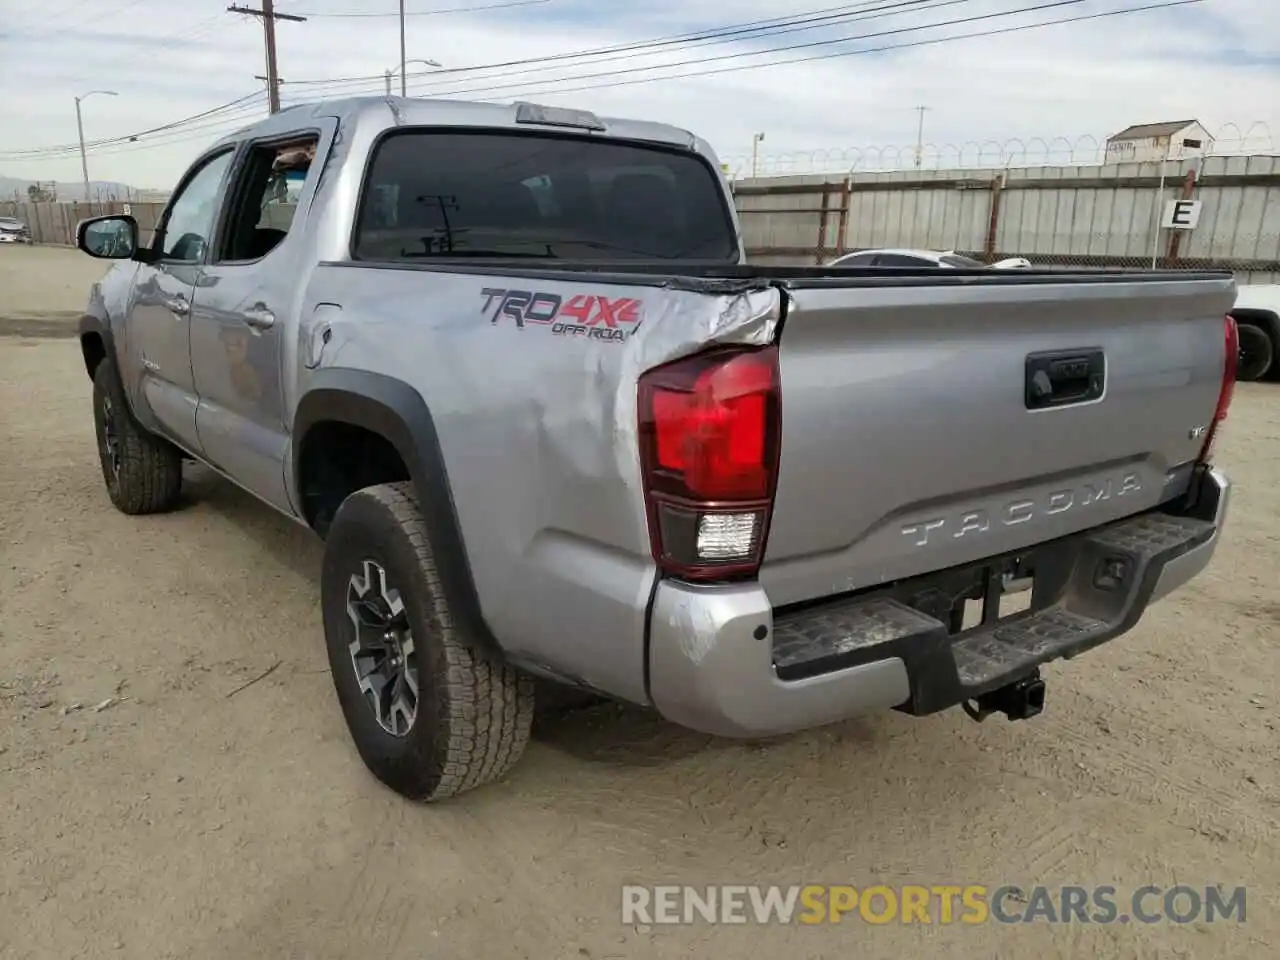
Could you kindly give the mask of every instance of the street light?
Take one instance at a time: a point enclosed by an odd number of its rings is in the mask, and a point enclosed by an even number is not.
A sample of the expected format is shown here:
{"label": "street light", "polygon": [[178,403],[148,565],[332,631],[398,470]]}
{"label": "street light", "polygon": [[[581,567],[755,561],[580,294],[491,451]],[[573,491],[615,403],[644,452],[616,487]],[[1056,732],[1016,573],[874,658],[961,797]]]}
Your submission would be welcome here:
{"label": "street light", "polygon": [[408,63],[418,63],[435,68],[440,68],[441,64],[434,60],[416,58],[408,60],[403,60],[399,66],[385,71],[385,88],[387,97],[391,95],[391,83],[393,75],[399,71],[401,81],[401,97],[406,96],[406,87],[405,68]]}
{"label": "street light", "polygon": [[98,94],[112,96],[118,96],[117,92],[109,90],[94,90],[75,97],[76,114],[79,139],[79,145],[82,164],[82,174],[86,204],[91,200],[89,175],[87,167],[87,161],[82,120],[81,102],[91,96]]}

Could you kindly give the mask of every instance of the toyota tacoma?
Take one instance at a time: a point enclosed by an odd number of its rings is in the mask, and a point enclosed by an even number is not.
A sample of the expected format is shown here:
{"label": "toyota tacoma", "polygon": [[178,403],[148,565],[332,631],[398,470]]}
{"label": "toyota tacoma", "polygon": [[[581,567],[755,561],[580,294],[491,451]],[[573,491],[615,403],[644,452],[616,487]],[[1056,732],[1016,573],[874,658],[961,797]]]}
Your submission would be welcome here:
{"label": "toyota tacoma", "polygon": [[412,799],[442,799],[502,776],[529,739],[536,678],[652,708],[678,725],[733,738],[776,736],[884,708],[922,716],[960,705],[973,716],[1033,717],[1044,705],[1043,663],[1074,656],[1131,630],[1148,605],[1200,573],[1216,550],[1230,490],[1211,454],[1232,396],[1237,351],[1228,274],[905,268],[764,267],[747,264],[729,187],[708,144],[682,129],[530,104],[499,105],[377,97],[294,106],[214,144],[185,173],[150,238],[128,216],[94,217],[77,225],[80,249],[118,262],[93,289],[79,329],[106,492],[119,511],[140,516],[178,505],[185,461],[200,461],[325,540],[319,599],[335,692],[359,755],[377,778]]}

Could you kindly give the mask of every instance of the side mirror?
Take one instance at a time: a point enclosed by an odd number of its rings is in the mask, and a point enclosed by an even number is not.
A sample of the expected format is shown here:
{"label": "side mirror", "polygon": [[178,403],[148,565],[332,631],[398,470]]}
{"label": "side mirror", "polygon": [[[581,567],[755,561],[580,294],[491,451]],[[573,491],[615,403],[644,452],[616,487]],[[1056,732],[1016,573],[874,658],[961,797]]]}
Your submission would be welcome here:
{"label": "side mirror", "polygon": [[93,257],[105,259],[129,259],[134,257],[138,250],[138,224],[131,215],[110,215],[81,220],[76,228],[77,248]]}

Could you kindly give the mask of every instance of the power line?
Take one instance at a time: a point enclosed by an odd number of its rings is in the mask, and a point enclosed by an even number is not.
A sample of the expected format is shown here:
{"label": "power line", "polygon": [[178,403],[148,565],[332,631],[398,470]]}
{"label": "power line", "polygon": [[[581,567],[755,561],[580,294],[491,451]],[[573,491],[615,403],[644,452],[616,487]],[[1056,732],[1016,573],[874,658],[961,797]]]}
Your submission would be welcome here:
{"label": "power line", "polygon": [[[723,42],[753,34],[758,38],[776,33],[809,29],[860,13],[865,14],[926,4],[947,5],[971,0],[900,0],[886,4],[884,0],[863,0],[861,2],[811,10],[785,16],[777,16],[716,28],[710,28],[643,41],[624,43],[538,58],[523,59],[434,72],[428,75],[435,77],[439,72],[472,74],[481,71],[500,71],[494,77],[473,77],[469,79],[498,79],[504,76],[515,76],[529,71],[503,71],[505,67],[574,59],[679,45],[687,47]],[[90,142],[87,146],[96,152],[106,146],[135,140],[161,131],[183,126],[208,115],[256,99],[261,93],[256,91],[229,103],[159,127],[120,137]],[[77,150],[76,144],[4,152],[0,156],[51,159],[63,152]],[[364,77],[342,78],[332,80],[291,81],[290,87],[309,86],[332,88],[365,80],[384,80],[379,75]],[[207,25],[210,21],[202,21],[191,29]],[[250,110],[235,111],[247,116]]]}
{"label": "power line", "polygon": [[[578,51],[532,57],[465,67],[446,68],[429,73],[433,78],[445,74],[465,74],[527,65],[538,66],[568,60],[580,60],[603,55],[643,51],[672,46],[703,45],[698,41],[719,42],[744,38],[746,34],[757,33],[764,36],[779,32],[792,32],[779,29],[804,23],[815,24],[867,12],[882,0],[861,0],[861,2],[800,12],[795,14],[765,18],[716,28],[705,28],[700,30]],[[294,81],[296,85],[332,85],[381,80],[379,75],[326,78]],[[909,7],[938,0],[897,0],[888,7]],[[416,72],[410,76],[427,76],[425,72]],[[972,0],[956,0],[956,2],[972,2]]]}
{"label": "power line", "polygon": [[[944,8],[974,2],[974,0],[894,0],[887,2],[871,0],[882,4],[878,7],[865,2],[857,7],[856,12],[804,17],[776,27],[729,31],[722,35],[681,42],[679,53],[695,48],[743,40],[754,40],[873,20],[896,17],[905,14],[931,12]],[[491,77],[438,79],[437,73],[421,74],[433,84],[465,82],[469,79],[501,79],[541,71],[541,64],[536,63],[525,69],[503,70]],[[570,64],[574,68],[635,59],[635,55],[648,56],[652,53],[646,50],[632,50],[618,54]],[[643,71],[708,61],[703,59],[664,64],[652,64],[609,73]],[[738,56],[751,56],[794,47],[761,49],[717,56],[720,60]],[[821,42],[830,43],[846,42],[846,37]],[[926,24],[911,29],[925,29],[936,24]],[[748,32],[756,34],[749,37],[742,36]],[[1086,0],[1069,0],[1069,2],[1086,2]]]}
{"label": "power line", "polygon": [[[856,50],[822,54],[771,62],[719,68],[661,77],[644,78],[571,87],[548,88],[521,93],[524,97],[601,89],[672,80],[679,80],[737,72],[898,50],[1013,33],[1050,26],[1074,23],[1201,3],[1206,0],[1167,0],[1141,6],[1020,25],[906,42]],[[583,78],[564,78],[569,81]]]}
{"label": "power line", "polygon": [[[1081,22],[1200,3],[1205,0],[1163,0],[1159,2],[1139,6],[1038,22],[923,39],[856,50],[817,54],[763,63],[734,65],[661,77],[645,77],[571,87],[551,86],[521,94],[527,96],[573,92],[716,75],[727,73],[803,63],[933,45],[957,41],[1002,35],[1051,26]],[[1059,2],[1026,9],[1033,10],[1065,5]],[[551,83],[572,82],[588,77],[571,77]],[[1015,15],[1026,10],[1009,11],[1004,15]]]}
{"label": "power line", "polygon": [[[1040,3],[1011,10],[979,14],[948,20],[895,28],[872,33],[849,35],[828,39],[809,41],[742,53],[722,54],[665,64],[642,66],[557,78],[550,81],[556,83],[615,77],[619,75],[643,73],[655,70],[691,66],[783,52],[809,49],[865,40],[1002,18],[1081,4],[1088,0],[1047,0]],[[483,93],[528,87],[528,82],[475,87],[449,91],[450,96],[462,94]],[[940,6],[955,0],[939,0]],[[605,86],[626,85],[610,83]]]}
{"label": "power line", "polygon": [[116,155],[138,152],[190,142],[199,141],[208,144],[250,126],[257,121],[257,116],[229,118],[165,134],[153,139],[136,143],[128,142],[111,145],[92,151],[93,156]]}
{"label": "power line", "polygon": [[112,9],[104,10],[86,20],[80,20],[76,22],[76,28],[81,30],[110,18],[115,19],[131,9],[140,5],[144,0],[132,0]]}
{"label": "power line", "polygon": [[[636,71],[619,71],[607,74],[589,74],[559,78],[548,82],[555,85],[522,94],[527,96],[562,93],[685,79],[875,53],[1006,34],[1044,27],[1171,8],[1200,3],[1204,0],[1165,0],[1161,2],[1122,9],[901,43],[759,63],[744,64],[663,76],[651,76],[566,87],[562,84]],[[245,112],[247,102],[262,95],[260,90],[190,117],[132,135],[93,142],[95,153],[113,147],[109,152],[144,149],[192,138],[189,134],[206,127],[225,127],[238,115]],[[836,40],[794,45],[746,54],[713,57],[636,69],[648,71],[713,62],[761,53],[773,53],[938,27],[1065,6],[1081,0],[1059,1],[991,15],[973,17]],[[32,159],[49,158],[66,151],[68,147],[51,147],[12,152],[2,155],[6,158],[19,157]],[[132,143],[141,137],[167,131],[180,132],[180,136],[165,135],[162,142]],[[221,112],[228,114],[216,121],[193,125],[193,121]],[[461,90],[454,93],[469,93],[477,90]]]}
{"label": "power line", "polygon": [[[188,126],[195,122],[221,114],[234,115],[247,115],[250,103],[254,112],[258,110],[257,101],[264,96],[264,91],[256,90],[248,94],[184,118],[125,135],[86,142],[86,148],[97,148],[139,140],[141,138]],[[78,142],[44,147],[28,148],[24,150],[6,151],[0,155],[5,159],[52,159],[77,153],[79,149]]]}
{"label": "power line", "polygon": [[[414,12],[406,11],[404,17],[420,17],[461,13],[468,13],[516,7],[545,4],[551,0],[503,0],[505,1],[469,7],[449,8]],[[388,18],[401,16],[398,12],[305,12],[304,15],[309,18]]]}

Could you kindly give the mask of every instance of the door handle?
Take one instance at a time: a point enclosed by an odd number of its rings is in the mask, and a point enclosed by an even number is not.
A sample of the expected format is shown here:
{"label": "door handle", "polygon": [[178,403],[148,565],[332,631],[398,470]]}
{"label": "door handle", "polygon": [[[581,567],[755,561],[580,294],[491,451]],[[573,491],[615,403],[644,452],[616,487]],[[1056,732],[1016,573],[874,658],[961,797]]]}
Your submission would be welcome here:
{"label": "door handle", "polygon": [[260,304],[242,314],[243,319],[249,326],[257,330],[265,330],[271,328],[275,322],[275,315],[263,305]]}
{"label": "door handle", "polygon": [[165,300],[165,305],[168,310],[174,314],[180,317],[188,315],[190,311],[190,303],[183,297],[179,295]]}

